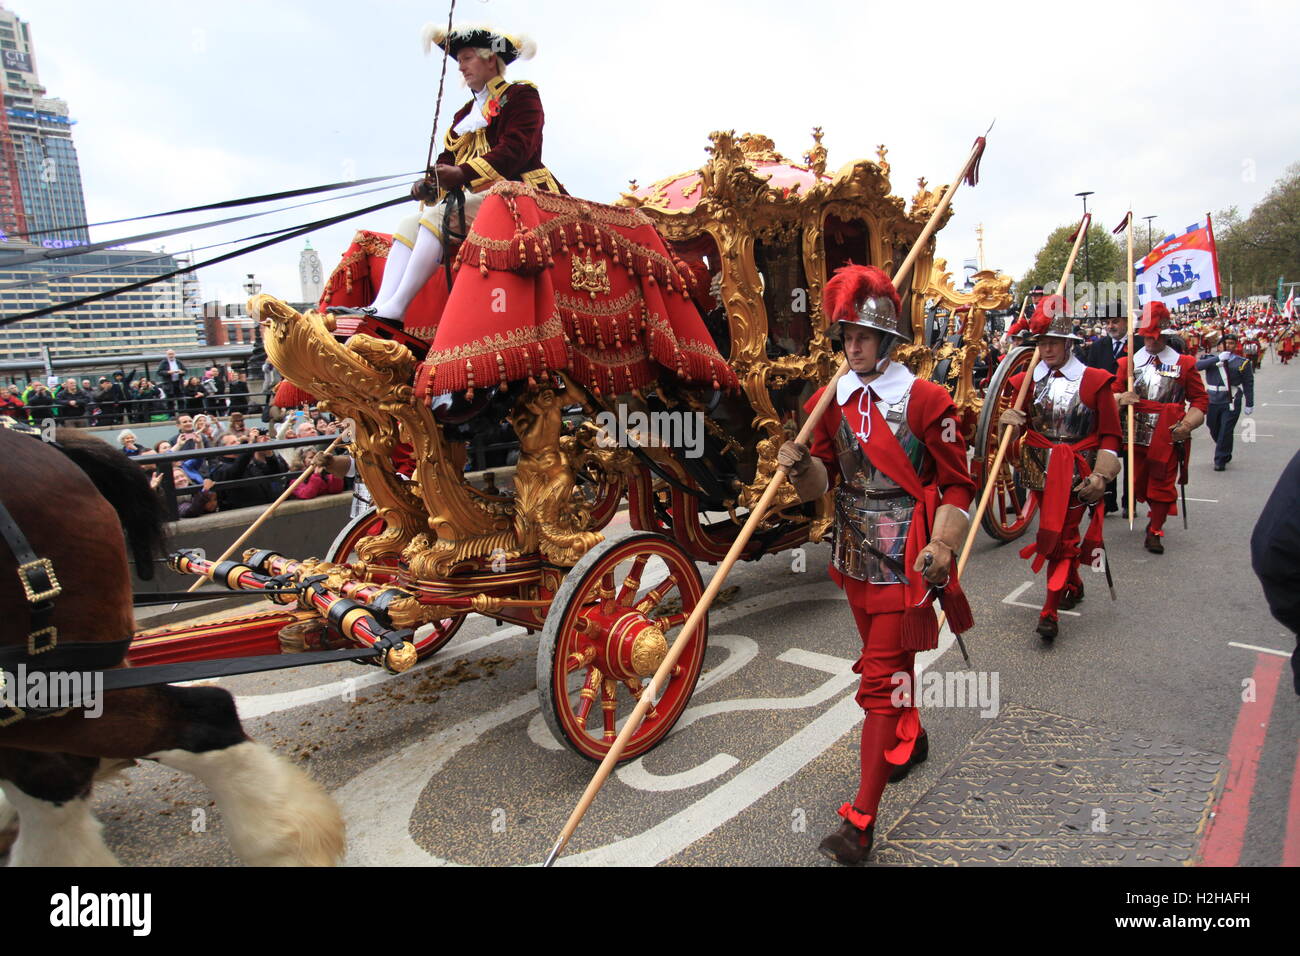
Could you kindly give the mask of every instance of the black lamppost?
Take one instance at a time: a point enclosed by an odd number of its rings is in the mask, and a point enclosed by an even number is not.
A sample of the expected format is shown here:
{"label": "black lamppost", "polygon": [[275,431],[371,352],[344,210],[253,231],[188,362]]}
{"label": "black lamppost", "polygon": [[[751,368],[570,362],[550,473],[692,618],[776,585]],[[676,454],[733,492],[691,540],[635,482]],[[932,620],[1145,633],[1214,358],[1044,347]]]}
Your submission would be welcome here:
{"label": "black lamppost", "polygon": [[1142,217],[1148,222],[1148,255],[1153,247],[1152,242],[1152,231],[1151,220],[1158,217],[1153,215]]}

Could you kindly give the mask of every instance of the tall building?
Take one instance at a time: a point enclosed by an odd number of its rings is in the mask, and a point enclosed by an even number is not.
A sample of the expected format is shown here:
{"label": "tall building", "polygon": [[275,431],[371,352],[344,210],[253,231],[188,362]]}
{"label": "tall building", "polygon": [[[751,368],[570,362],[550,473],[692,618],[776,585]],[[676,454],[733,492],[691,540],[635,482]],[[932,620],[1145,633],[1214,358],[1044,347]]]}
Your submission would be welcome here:
{"label": "tall building", "polygon": [[[32,238],[44,246],[57,247],[88,243],[85,206],[78,160],[71,133],[72,120],[65,100],[47,97],[46,90],[40,83],[28,24],[0,5],[0,92],[3,96],[4,119],[0,126],[0,227],[8,236],[14,232],[55,230]],[[16,188],[17,195],[6,207],[6,184],[11,195]]]}
{"label": "tall building", "polygon": [[300,276],[302,292],[302,301],[316,303],[319,299],[323,291],[325,278],[320,258],[316,250],[312,248],[309,240],[300,256]]}
{"label": "tall building", "polygon": [[[200,343],[193,311],[184,301],[187,276],[178,276],[170,280],[41,317],[0,326],[0,360],[40,357],[43,347],[49,347],[52,359],[164,351],[168,348],[191,349]],[[183,267],[185,263],[168,254],[138,249],[115,249],[7,265],[14,258],[43,248],[33,243],[11,241],[0,244],[0,317],[7,317],[78,299]]]}

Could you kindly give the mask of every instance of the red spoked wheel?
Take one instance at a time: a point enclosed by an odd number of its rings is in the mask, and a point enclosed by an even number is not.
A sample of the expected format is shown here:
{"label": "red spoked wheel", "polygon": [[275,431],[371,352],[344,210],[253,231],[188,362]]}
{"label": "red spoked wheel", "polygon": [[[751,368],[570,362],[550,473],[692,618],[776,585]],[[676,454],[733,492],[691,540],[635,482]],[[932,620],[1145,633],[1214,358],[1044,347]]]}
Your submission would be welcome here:
{"label": "red spoked wheel", "polygon": [[[358,561],[357,544],[365,538],[382,533],[387,525],[372,507],[350,521],[341,531],[329,548],[325,560],[339,565]],[[468,616],[467,612],[432,622],[417,629],[414,644],[418,659],[422,660],[434,654],[449,642]],[[379,564],[396,568],[399,562],[394,558],[389,557],[382,560]]]}
{"label": "red spoked wheel", "polygon": [[1037,507],[1036,501],[1016,478],[1016,462],[1006,456],[996,477],[989,474],[1002,434],[998,421],[1003,412],[1014,405],[1016,394],[1009,384],[1012,377],[1028,368],[1033,352],[1030,347],[1019,347],[1008,353],[995,371],[986,391],[975,436],[974,450],[985,485],[991,480],[996,482],[981,523],[983,530],[997,541],[1010,541],[1019,538],[1033,520]]}
{"label": "red spoked wheel", "polygon": [[[704,586],[695,564],[675,542],[654,533],[637,532],[603,542],[585,555],[566,576],[554,599],[541,636],[537,665],[537,680],[542,713],[555,738],[594,762],[604,758],[650,679],[680,634],[686,619],[702,598]],[[690,638],[673,671],[622,756],[623,762],[646,754],[666,737],[687,706],[701,672],[707,641],[707,616]]]}
{"label": "red spoked wheel", "polygon": [[338,534],[328,550],[325,560],[337,564],[351,563],[358,560],[357,545],[363,539],[382,533],[385,529],[385,522],[377,513],[377,509],[372,507],[351,520]]}

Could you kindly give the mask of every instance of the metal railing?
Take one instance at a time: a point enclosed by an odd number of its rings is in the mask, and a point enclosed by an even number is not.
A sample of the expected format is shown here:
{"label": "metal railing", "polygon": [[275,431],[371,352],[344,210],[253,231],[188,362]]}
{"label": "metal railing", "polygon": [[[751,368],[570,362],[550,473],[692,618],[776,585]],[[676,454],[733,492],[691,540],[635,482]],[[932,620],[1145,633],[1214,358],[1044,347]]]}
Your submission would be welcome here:
{"label": "metal railing", "polygon": [[[62,414],[67,410],[59,405],[59,398],[55,397],[51,405],[39,405],[42,411],[34,416],[30,409],[36,406],[28,405],[23,411],[29,424],[39,427],[43,419],[52,418],[59,426],[90,427],[102,425],[138,425],[161,424],[174,420],[180,414],[190,415],[203,414],[219,417],[228,417],[233,410],[245,415],[257,415],[264,411],[274,393],[273,390],[231,394],[219,392],[213,395],[172,397],[167,395],[111,401],[97,401],[92,397],[81,414]],[[167,417],[155,420],[153,416],[162,414]],[[149,417],[141,417],[147,410]],[[200,403],[191,408],[190,403]]]}
{"label": "metal railing", "polygon": [[[336,434],[313,437],[215,446],[208,448],[196,448],[133,457],[138,464],[160,466],[161,480],[158,486],[166,506],[168,520],[179,520],[179,499],[206,491],[201,483],[179,488],[174,483],[172,465],[195,459],[213,459],[236,453],[240,455],[252,452],[271,451],[278,454],[280,450],[319,445],[327,445],[335,439]],[[268,484],[273,492],[267,503],[282,493],[285,483],[297,477],[297,473],[290,468],[284,472],[223,481],[214,481],[211,490],[215,492]]]}

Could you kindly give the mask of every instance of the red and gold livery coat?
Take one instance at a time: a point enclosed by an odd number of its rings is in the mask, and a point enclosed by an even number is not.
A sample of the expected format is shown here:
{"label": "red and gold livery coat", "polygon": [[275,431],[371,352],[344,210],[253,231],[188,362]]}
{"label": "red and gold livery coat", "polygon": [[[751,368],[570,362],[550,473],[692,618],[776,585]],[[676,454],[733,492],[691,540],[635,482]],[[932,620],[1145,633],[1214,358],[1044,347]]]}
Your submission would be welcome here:
{"label": "red and gold livery coat", "polygon": [[435,161],[441,165],[458,165],[465,176],[468,190],[483,193],[499,180],[521,181],[538,188],[560,193],[566,192],[542,161],[544,113],[539,93],[533,84],[521,81],[511,83],[498,75],[487,83],[488,95],[482,108],[488,126],[457,136],[453,130],[476,106],[473,99],[457,111],[444,142],[445,148]]}

